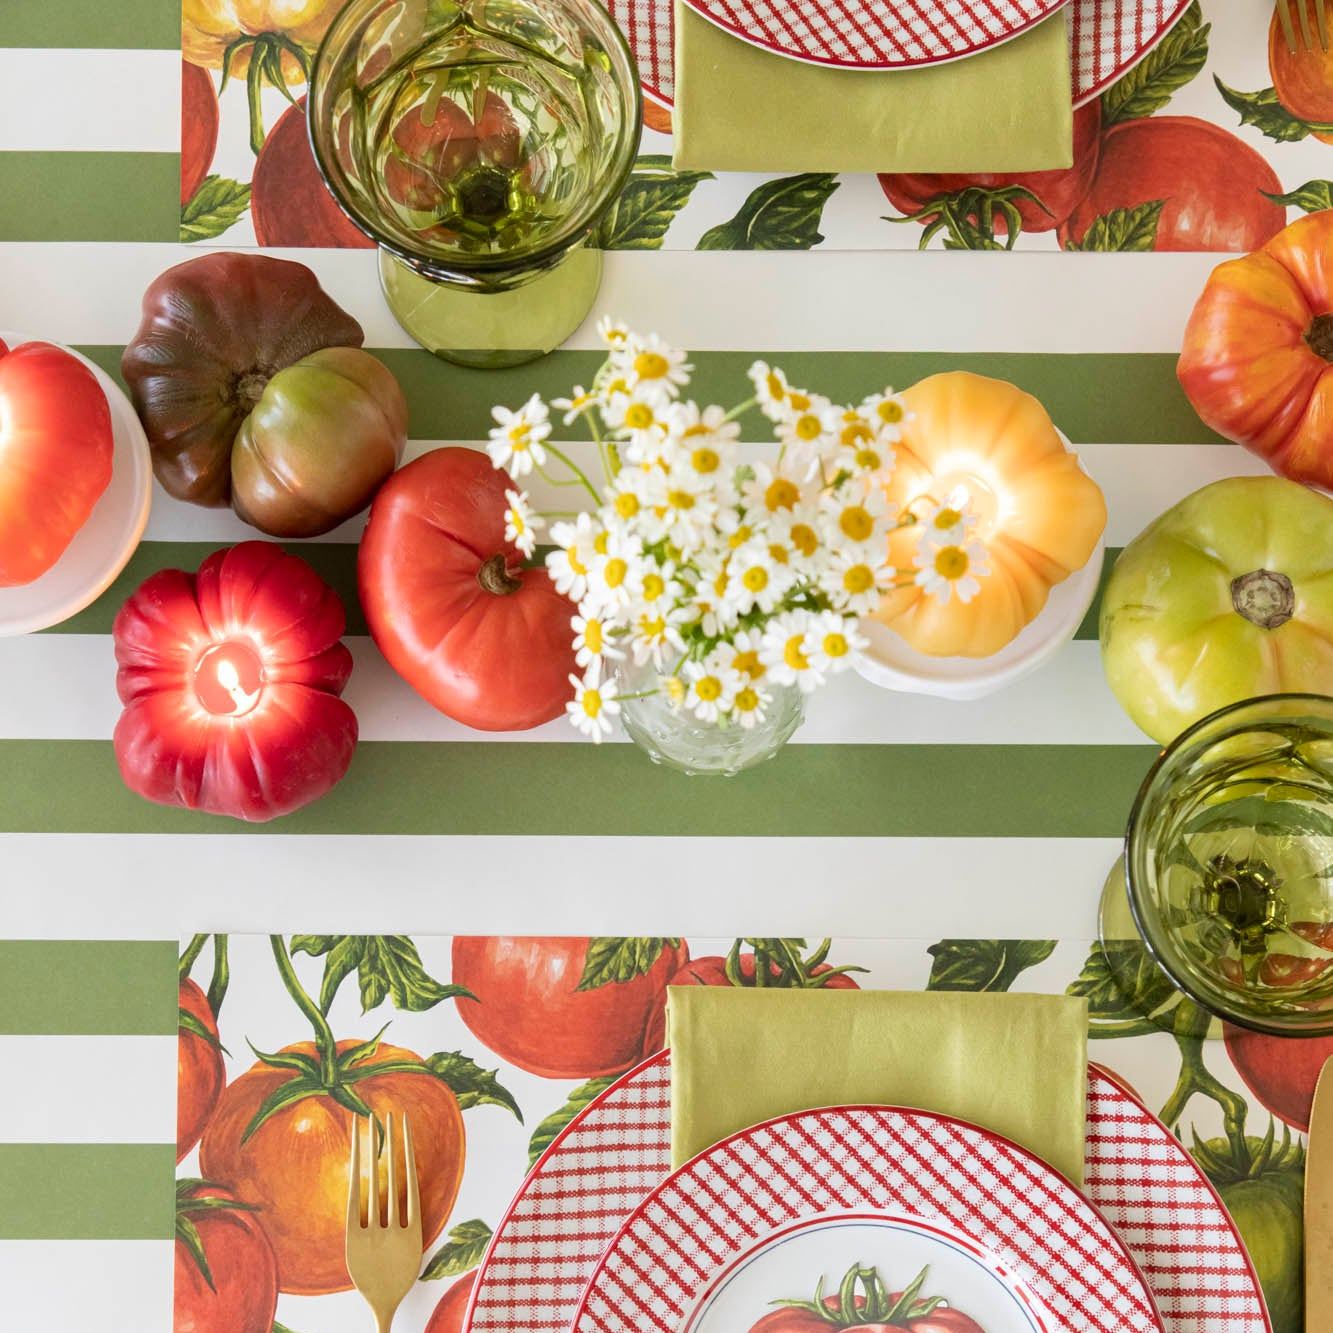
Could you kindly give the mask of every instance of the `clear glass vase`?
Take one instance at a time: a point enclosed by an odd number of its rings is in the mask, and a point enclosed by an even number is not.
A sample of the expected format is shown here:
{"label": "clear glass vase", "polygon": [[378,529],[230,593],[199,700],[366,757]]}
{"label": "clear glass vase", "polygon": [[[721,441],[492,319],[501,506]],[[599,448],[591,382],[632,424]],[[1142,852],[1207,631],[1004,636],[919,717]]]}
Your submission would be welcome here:
{"label": "clear glass vase", "polygon": [[353,222],[380,246],[380,281],[391,310],[411,337],[442,358],[481,368],[515,366],[552,350],[582,322],[595,300],[602,273],[595,232],[632,170],[641,132],[642,106],[634,58],[620,29],[596,0],[350,0],[330,27],[314,63],[307,112],[313,153],[332,195]]}
{"label": "clear glass vase", "polygon": [[653,761],[691,775],[733,775],[775,757],[804,720],[803,697],[797,686],[767,686],[772,699],[763,717],[750,729],[725,719],[715,722],[703,722],[682,705],[673,704],[658,672],[649,664],[638,666],[630,663],[620,665],[616,676],[623,730]]}

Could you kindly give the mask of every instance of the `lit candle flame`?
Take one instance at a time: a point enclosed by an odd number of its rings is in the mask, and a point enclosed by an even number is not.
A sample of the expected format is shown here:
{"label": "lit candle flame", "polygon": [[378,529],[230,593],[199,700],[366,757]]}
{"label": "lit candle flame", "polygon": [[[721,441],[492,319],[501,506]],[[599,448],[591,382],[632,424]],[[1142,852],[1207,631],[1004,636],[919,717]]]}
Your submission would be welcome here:
{"label": "lit candle flame", "polygon": [[237,714],[246,712],[253,707],[258,698],[258,691],[248,692],[242,688],[239,672],[233,661],[224,656],[219,658],[215,667],[215,674],[219,685],[230,696]]}

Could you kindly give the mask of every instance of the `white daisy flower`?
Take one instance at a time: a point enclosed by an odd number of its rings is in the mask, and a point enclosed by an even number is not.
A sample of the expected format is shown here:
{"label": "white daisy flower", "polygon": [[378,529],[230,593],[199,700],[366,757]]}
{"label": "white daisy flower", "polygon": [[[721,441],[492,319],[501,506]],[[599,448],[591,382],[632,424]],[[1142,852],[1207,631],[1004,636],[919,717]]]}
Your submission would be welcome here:
{"label": "white daisy flower", "polygon": [[896,455],[891,444],[864,413],[856,409],[847,409],[841,413],[838,434],[838,446],[835,456],[835,467],[858,478],[883,480],[895,465]]}
{"label": "white daisy flower", "polygon": [[650,662],[659,671],[679,659],[686,649],[679,627],[685,621],[685,612],[679,608],[651,606],[636,613],[631,620],[629,645],[635,664],[641,666]]}
{"label": "white daisy flower", "polygon": [[588,600],[603,613],[613,612],[628,606],[639,596],[645,567],[642,541],[638,536],[619,530],[608,530],[605,541],[597,544],[588,579]]}
{"label": "white daisy flower", "polygon": [[694,560],[699,576],[697,583],[690,593],[686,605],[687,623],[697,622],[706,637],[712,638],[724,633],[735,625],[739,618],[739,612],[725,599],[728,583],[727,561],[715,551],[704,551]]}
{"label": "white daisy flower", "polygon": [[801,410],[792,412],[778,423],[777,435],[783,446],[783,461],[795,476],[810,480],[818,473],[822,455],[830,452],[836,447],[840,423],[838,411],[826,399],[815,397]]}
{"label": "white daisy flower", "polygon": [[871,395],[864,399],[857,410],[874,424],[880,439],[886,443],[896,443],[901,437],[901,424],[912,416],[906,411],[900,396],[894,394],[892,388],[886,388],[882,393]]}
{"label": "white daisy flower", "polygon": [[782,467],[775,467],[765,462],[752,464],[749,477],[742,485],[742,497],[746,506],[760,513],[775,514],[796,509],[805,499],[803,484]]}
{"label": "white daisy flower", "polygon": [[653,461],[668,435],[669,426],[658,404],[641,395],[636,389],[623,393],[614,393],[603,407],[603,417],[608,428],[624,436],[629,446],[623,450],[626,459],[631,462]]}
{"label": "white daisy flower", "polygon": [[574,631],[573,645],[576,651],[576,665],[587,668],[594,660],[604,659],[619,660],[625,656],[624,650],[616,646],[614,638],[615,622],[600,615],[595,605],[586,600],[578,609],[578,614],[571,618],[571,626]]}
{"label": "white daisy flower", "polygon": [[980,589],[979,578],[991,572],[986,562],[986,550],[980,541],[973,539],[961,544],[951,544],[919,550],[914,560],[917,571],[914,582],[924,587],[927,593],[936,596],[942,604],[947,604],[952,593],[965,605]]}
{"label": "white daisy flower", "polygon": [[777,615],[765,625],[761,643],[761,660],[767,669],[765,679],[781,685],[797,684],[803,692],[810,692],[823,682],[823,674],[816,667],[808,652],[807,634],[813,618],[811,612],[792,610]]}
{"label": "white daisy flower", "polygon": [[706,545],[710,536],[714,534],[719,512],[717,502],[705,480],[689,470],[677,467],[668,472],[651,473],[645,486],[646,507],[641,518],[641,528],[648,543],[666,539],[683,550],[693,550]]}
{"label": "white daisy flower", "polygon": [[716,479],[729,478],[736,467],[736,445],[740,431],[740,423],[727,420],[724,409],[714,404],[701,409],[692,401],[672,403],[667,413],[672,435],[677,442],[681,462],[701,475]]}
{"label": "white daisy flower", "polygon": [[817,580],[827,566],[831,553],[821,538],[818,510],[801,504],[793,510],[783,510],[771,516],[766,524],[764,536],[775,559],[787,565],[797,576]]}
{"label": "white daisy flower", "polygon": [[573,388],[570,396],[554,398],[551,403],[552,407],[563,412],[563,424],[568,426],[599,402],[599,394],[594,390],[586,390],[580,384]]}
{"label": "white daisy flower", "polygon": [[561,521],[552,526],[550,536],[557,549],[547,554],[545,563],[558,591],[576,601],[582,601],[587,593],[589,576],[605,531],[589,513],[580,513],[575,522]]}
{"label": "white daisy flower", "polygon": [[820,513],[822,533],[827,543],[835,549],[884,548],[887,535],[896,519],[897,507],[888,502],[882,490],[872,487],[867,492],[856,489],[825,493],[820,499]]}
{"label": "white daisy flower", "polygon": [[655,333],[644,336],[631,335],[624,352],[624,366],[631,386],[644,395],[664,404],[678,397],[681,387],[688,384],[692,367],[686,361],[687,353],[668,344]]}
{"label": "white daisy flower", "polygon": [[794,580],[791,572],[785,564],[775,561],[764,539],[755,539],[745,543],[734,552],[727,566],[728,581],[725,598],[743,616],[755,609],[770,614],[782,600]]}
{"label": "white daisy flower", "polygon": [[716,649],[701,661],[693,661],[686,664],[685,673],[688,684],[686,705],[701,721],[714,722],[729,710],[734,696],[744,683],[741,676],[725,663],[723,654]]}
{"label": "white daisy flower", "polygon": [[845,617],[833,610],[814,615],[808,629],[805,642],[805,651],[816,670],[832,674],[837,674],[853,666],[858,654],[868,646],[868,640],[858,632],[858,620],[853,616]]}
{"label": "white daisy flower", "polygon": [[918,546],[922,549],[931,546],[965,545],[978,521],[978,516],[971,508],[970,498],[965,487],[957,487],[941,504],[928,508],[921,520]]}
{"label": "white daisy flower", "polygon": [[872,613],[878,608],[883,591],[891,585],[897,570],[871,548],[835,550],[818,581],[819,585],[829,596],[836,609],[856,615]]}
{"label": "white daisy flower", "polygon": [[582,678],[571,674],[569,680],[575,691],[574,698],[566,704],[566,712],[575,727],[598,743],[613,731],[613,718],[620,713],[620,705],[616,700],[613,684],[601,682],[601,662],[595,659]]}
{"label": "white daisy flower", "polygon": [[597,322],[596,329],[597,335],[608,348],[615,350],[624,346],[630,336],[628,326],[621,321],[615,320],[608,316],[604,316]]}
{"label": "white daisy flower", "polygon": [[655,609],[672,606],[684,593],[683,585],[675,578],[676,568],[674,563],[669,560],[662,564],[645,566],[639,593],[639,602],[644,608]]}
{"label": "white daisy flower", "polygon": [[519,478],[532,471],[534,465],[543,466],[547,456],[542,443],[551,433],[548,408],[538,395],[534,394],[517,412],[498,405],[491,410],[497,425],[490,430],[487,451],[495,468],[506,468],[514,478]]}
{"label": "white daisy flower", "polygon": [[782,369],[757,360],[749,369],[747,373],[753,385],[760,410],[771,420],[777,422],[785,419],[795,407],[809,405],[810,395],[804,391],[792,387]]}
{"label": "white daisy flower", "polygon": [[531,558],[535,548],[538,530],[545,523],[531,508],[527,494],[506,488],[505,495],[508,507],[505,512],[505,540],[511,542],[526,558]]}
{"label": "white daisy flower", "polygon": [[641,467],[627,466],[622,469],[604,491],[609,497],[609,501],[600,512],[603,523],[608,526],[619,525],[629,530],[636,530],[636,523],[645,509],[651,506],[651,494],[654,488],[651,474]]}
{"label": "white daisy flower", "polygon": [[723,653],[728,667],[742,675],[751,685],[763,679],[767,669],[762,659],[762,633],[757,630],[743,630],[736,633],[729,642],[719,645],[718,651]]}
{"label": "white daisy flower", "polygon": [[771,693],[752,679],[742,684],[732,699],[731,708],[731,717],[744,729],[751,729],[764,718],[768,706],[772,699]]}

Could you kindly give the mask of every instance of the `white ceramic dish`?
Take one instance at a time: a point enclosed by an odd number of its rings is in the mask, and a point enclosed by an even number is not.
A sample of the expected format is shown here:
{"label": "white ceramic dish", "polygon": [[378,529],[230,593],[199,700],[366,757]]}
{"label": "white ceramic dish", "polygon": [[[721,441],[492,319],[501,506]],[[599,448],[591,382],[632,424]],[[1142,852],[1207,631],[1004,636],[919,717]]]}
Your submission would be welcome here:
{"label": "white ceramic dish", "polygon": [[[152,478],[151,458],[147,438],[130,402],[108,374],[72,348],[64,347],[94,372],[108,400],[114,431],[113,471],[111,481],[87,520],[56,564],[39,578],[25,585],[0,588],[0,637],[26,634],[58,624],[85,608],[106,590],[124,568],[144,533],[151,502]],[[11,348],[35,339],[30,335],[0,331],[0,338]]]}

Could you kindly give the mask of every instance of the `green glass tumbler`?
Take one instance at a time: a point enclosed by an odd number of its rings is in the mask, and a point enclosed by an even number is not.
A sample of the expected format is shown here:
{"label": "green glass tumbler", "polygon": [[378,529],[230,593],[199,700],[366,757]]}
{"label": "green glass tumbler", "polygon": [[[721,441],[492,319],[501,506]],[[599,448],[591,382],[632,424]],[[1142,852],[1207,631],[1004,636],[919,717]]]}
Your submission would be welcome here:
{"label": "green glass tumbler", "polygon": [[307,111],[313,153],[332,195],[354,223],[377,243],[382,288],[395,317],[415,340],[442,358],[478,367],[510,367],[546,354],[568,337],[592,309],[602,278],[596,230],[632,170],[642,130],[642,104],[635,61],[622,32],[597,0],[350,0],[329,29],[314,62]]}
{"label": "green glass tumbler", "polygon": [[1134,924],[1157,963],[1180,990],[1216,1015],[1238,1025],[1274,1034],[1309,1035],[1333,1033],[1333,698],[1311,695],[1274,695],[1244,701],[1218,711],[1182,733],[1155,762],[1135,801],[1126,838],[1125,873]]}

